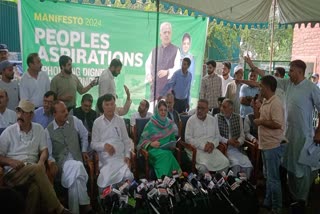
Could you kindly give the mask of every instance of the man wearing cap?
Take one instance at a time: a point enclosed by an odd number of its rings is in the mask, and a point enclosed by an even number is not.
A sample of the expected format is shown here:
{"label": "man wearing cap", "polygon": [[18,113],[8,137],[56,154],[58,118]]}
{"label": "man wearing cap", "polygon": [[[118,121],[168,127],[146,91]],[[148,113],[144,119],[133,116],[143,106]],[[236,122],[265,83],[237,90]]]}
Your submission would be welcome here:
{"label": "man wearing cap", "polygon": [[32,53],[28,55],[27,60],[28,70],[23,75],[20,81],[20,98],[23,99],[31,101],[35,106],[37,108],[42,107],[43,103],[42,99],[44,94],[50,89],[50,81],[47,72],[41,72],[42,65],[41,60],[38,54],[39,53]]}
{"label": "man wearing cap", "polygon": [[4,89],[0,89],[0,129],[3,129],[15,123],[17,119],[16,114],[15,112],[7,108],[8,101],[8,97],[7,93]]}
{"label": "man wearing cap", "polygon": [[240,114],[240,99],[239,95],[242,84],[242,83],[238,81],[243,79],[244,71],[242,66],[239,65],[234,68],[234,76],[235,80],[229,83],[228,83],[225,97],[231,100],[232,100],[233,103],[234,113],[239,114]]}
{"label": "man wearing cap", "polygon": [[28,186],[28,193],[26,199],[26,213],[39,213],[41,207],[47,210],[42,210],[42,212],[47,213],[51,212],[58,213],[67,213],[57,198],[54,190],[45,172],[45,162],[48,158],[48,150],[45,137],[45,133],[41,125],[31,122],[34,110],[34,105],[30,102],[22,99],[16,109],[17,115],[17,122],[14,124],[6,128],[0,137],[0,164],[4,167],[5,173],[3,180],[5,184],[11,187],[23,185]]}
{"label": "man wearing cap", "polygon": [[87,191],[87,187],[88,175],[82,161],[90,159],[87,153],[88,149],[88,132],[81,121],[74,116],[69,116],[66,105],[61,101],[55,101],[52,106],[54,119],[48,126],[46,129],[47,137],[47,142],[49,153],[49,159],[55,161],[59,170],[57,178],[56,176],[56,181],[60,182],[63,187],[68,189],[68,208],[74,213],[79,213],[79,204],[83,212],[86,213],[91,210],[89,197]]}
{"label": "man wearing cap", "polygon": [[9,54],[9,52],[6,44],[0,44],[0,62],[5,61],[3,60],[8,60]]}
{"label": "man wearing cap", "polygon": [[312,82],[318,86],[320,89],[319,75],[318,73],[314,73],[311,77]]}
{"label": "man wearing cap", "polygon": [[0,81],[0,88],[4,89],[7,91],[9,98],[8,104],[8,108],[12,110],[15,110],[15,107],[18,106],[19,100],[19,88],[18,81],[13,79],[14,77],[14,66],[17,64],[9,62],[8,60],[3,60],[5,61],[0,62],[0,72],[2,72],[2,78]]}

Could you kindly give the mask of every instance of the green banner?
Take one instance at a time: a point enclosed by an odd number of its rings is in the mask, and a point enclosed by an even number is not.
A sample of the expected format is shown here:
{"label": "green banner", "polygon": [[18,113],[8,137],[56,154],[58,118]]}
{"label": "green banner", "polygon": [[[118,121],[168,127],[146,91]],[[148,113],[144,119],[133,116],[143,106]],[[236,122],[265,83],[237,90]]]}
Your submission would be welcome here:
{"label": "green banner", "polygon": [[[131,92],[132,104],[130,109],[132,113],[137,110],[140,100],[144,98],[150,100],[150,84],[146,77],[150,66],[147,62],[148,58],[156,44],[156,13],[122,9],[73,3],[32,0],[21,0],[22,43],[24,70],[26,70],[26,59],[29,53],[38,52],[43,64],[42,70],[48,73],[51,78],[60,72],[58,61],[61,55],[69,55],[73,61],[73,73],[78,76],[84,86],[88,85],[96,76],[100,76],[101,72],[106,69],[113,58],[119,58],[123,64],[121,74],[115,78],[118,98],[117,105],[122,106],[126,97],[124,92],[123,85],[127,85]],[[193,80],[191,94],[193,108],[198,97],[206,37],[207,19],[165,14],[160,14],[159,23],[170,22],[172,31],[171,40],[173,47],[178,48],[179,60],[185,56],[191,56],[193,60],[192,70]],[[184,48],[188,53],[183,56],[182,41],[183,36],[192,39],[189,45],[185,44]],[[96,100],[98,96],[98,86],[87,92],[92,94]],[[159,47],[163,41],[159,36]],[[82,96],[77,95],[78,104]]]}

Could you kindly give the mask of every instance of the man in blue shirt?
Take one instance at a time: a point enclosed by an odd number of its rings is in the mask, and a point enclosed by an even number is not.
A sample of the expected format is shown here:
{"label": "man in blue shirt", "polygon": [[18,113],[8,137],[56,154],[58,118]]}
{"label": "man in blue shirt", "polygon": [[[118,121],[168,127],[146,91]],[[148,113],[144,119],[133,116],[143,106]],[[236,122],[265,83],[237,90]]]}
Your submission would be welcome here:
{"label": "man in blue shirt", "polygon": [[169,89],[172,89],[172,93],[173,93],[175,97],[174,104],[174,109],[179,113],[185,112],[188,107],[189,109],[189,102],[191,83],[192,79],[192,75],[188,70],[192,61],[188,58],[184,58],[183,60],[181,69],[177,70],[169,81],[165,86],[161,92],[161,97],[162,97],[167,93]]}
{"label": "man in blue shirt", "polygon": [[55,92],[51,91],[49,91],[44,94],[43,103],[43,107],[41,107],[35,110],[33,119],[32,121],[40,124],[45,129],[48,125],[54,118],[51,109],[52,108],[52,104],[56,99],[57,101],[57,96]]}
{"label": "man in blue shirt", "polygon": [[[253,108],[251,106],[251,102],[255,96],[255,95],[260,93],[259,91],[259,87],[255,87],[253,84],[249,85],[243,84],[240,89],[239,98],[240,96],[240,116],[244,119],[246,115],[253,112]],[[253,82],[257,82],[258,75],[254,72],[250,71],[249,76],[249,80]]]}

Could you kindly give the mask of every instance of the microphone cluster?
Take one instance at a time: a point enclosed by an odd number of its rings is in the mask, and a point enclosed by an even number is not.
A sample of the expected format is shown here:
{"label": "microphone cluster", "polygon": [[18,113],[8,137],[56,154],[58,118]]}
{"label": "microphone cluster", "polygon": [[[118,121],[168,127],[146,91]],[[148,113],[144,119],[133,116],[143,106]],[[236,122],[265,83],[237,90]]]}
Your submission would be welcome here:
{"label": "microphone cluster", "polygon": [[255,189],[243,174],[233,175],[231,170],[227,175],[224,173],[206,173],[203,175],[198,175],[191,173],[178,173],[174,171],[171,177],[163,176],[160,179],[149,181],[145,179],[135,180],[131,182],[127,181],[121,184],[107,187],[103,192],[101,197],[102,201],[102,206],[106,213],[154,213],[158,214],[167,213],[192,213],[196,212],[207,213],[213,213],[211,212],[234,214],[244,213],[249,214],[258,212],[258,203]]}

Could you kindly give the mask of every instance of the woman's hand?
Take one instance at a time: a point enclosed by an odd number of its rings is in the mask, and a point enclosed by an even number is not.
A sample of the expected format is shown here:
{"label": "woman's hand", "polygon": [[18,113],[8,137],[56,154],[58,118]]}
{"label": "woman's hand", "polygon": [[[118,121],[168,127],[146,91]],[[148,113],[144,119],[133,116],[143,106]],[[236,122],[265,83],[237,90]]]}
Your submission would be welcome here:
{"label": "woman's hand", "polygon": [[150,145],[155,148],[159,148],[160,146],[160,142],[158,141],[153,141]]}

